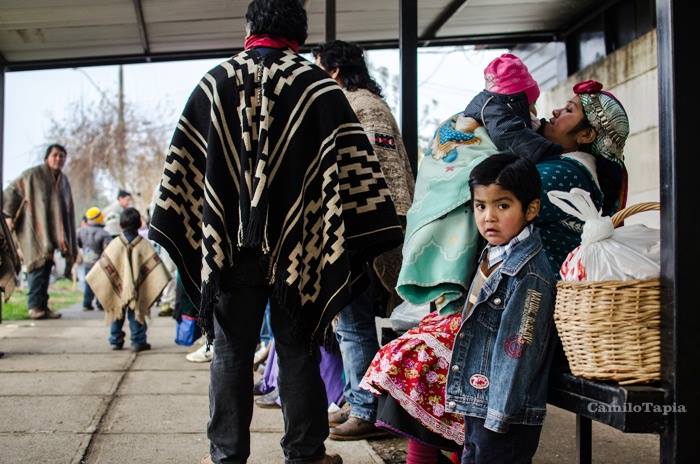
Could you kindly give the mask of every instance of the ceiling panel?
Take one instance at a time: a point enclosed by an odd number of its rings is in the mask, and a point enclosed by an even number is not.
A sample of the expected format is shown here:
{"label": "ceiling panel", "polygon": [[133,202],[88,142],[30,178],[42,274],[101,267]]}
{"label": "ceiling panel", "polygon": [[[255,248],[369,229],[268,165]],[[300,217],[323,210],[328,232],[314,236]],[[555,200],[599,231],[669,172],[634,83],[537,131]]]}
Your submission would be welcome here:
{"label": "ceiling panel", "polygon": [[559,30],[569,25],[578,17],[584,14],[600,3],[595,0],[469,0],[444,26],[437,35],[443,37],[478,34],[497,34],[519,32],[542,32]]}
{"label": "ceiling panel", "polygon": [[[137,59],[145,54],[139,31],[137,16],[133,0],[0,0],[0,59],[4,58],[11,65],[24,62],[89,57],[107,61],[112,57],[132,55]],[[150,53],[183,53],[194,51],[236,49],[241,47],[244,39],[244,16],[249,0],[141,0]],[[438,31],[438,37],[447,37],[518,32],[549,32],[559,30],[581,16],[597,2],[593,0],[470,0]],[[399,17],[398,0],[337,0],[337,38],[349,41],[388,41],[398,39]],[[325,40],[325,0],[305,0],[309,21],[309,45]],[[418,5],[418,33],[419,37],[449,4],[451,0],[419,0]]]}

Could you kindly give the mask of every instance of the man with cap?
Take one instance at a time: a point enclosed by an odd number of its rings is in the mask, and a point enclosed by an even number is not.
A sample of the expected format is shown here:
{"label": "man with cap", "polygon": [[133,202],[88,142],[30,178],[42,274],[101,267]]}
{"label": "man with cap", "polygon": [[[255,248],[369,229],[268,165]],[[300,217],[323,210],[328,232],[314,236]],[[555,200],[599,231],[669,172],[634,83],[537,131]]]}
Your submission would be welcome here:
{"label": "man with cap", "polygon": [[[83,260],[86,276],[92,268],[97,262],[100,256],[112,239],[111,234],[106,231],[104,225],[104,215],[100,209],[96,207],[91,207],[86,211],[85,216],[87,223],[86,227],[81,227],[77,233],[77,242],[83,254]],[[85,284],[83,306],[83,311],[89,311],[94,309],[92,303],[95,297],[94,292],[86,282]],[[97,304],[98,309],[102,309],[99,300]]]}
{"label": "man with cap", "polygon": [[66,161],[67,153],[63,145],[53,144],[47,148],[44,159],[44,163],[26,170],[5,189],[3,196],[3,214],[8,225],[16,234],[26,270],[29,290],[28,295],[28,305],[29,315],[31,319],[59,318],[61,315],[50,310],[48,306],[48,291],[50,275],[55,251],[59,250],[66,260],[66,269],[70,269],[77,255],[77,250],[73,200],[69,181],[62,171]]}
{"label": "man with cap", "polygon": [[113,237],[115,237],[121,233],[121,229],[119,219],[121,214],[125,208],[133,206],[133,200],[130,192],[120,189],[117,195],[117,199],[103,210],[103,212],[105,219],[105,230]]}

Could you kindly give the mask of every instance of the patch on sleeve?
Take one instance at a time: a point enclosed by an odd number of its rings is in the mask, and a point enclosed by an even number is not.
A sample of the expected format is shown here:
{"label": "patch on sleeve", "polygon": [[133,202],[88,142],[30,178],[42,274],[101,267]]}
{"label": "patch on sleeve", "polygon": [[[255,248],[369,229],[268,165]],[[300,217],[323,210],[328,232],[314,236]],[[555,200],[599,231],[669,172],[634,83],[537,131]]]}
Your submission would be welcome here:
{"label": "patch on sleeve", "polygon": [[375,132],[374,137],[374,144],[379,147],[383,148],[396,150],[396,144],[395,139],[392,135],[379,133]]}
{"label": "patch on sleeve", "polygon": [[528,288],[523,310],[523,316],[518,334],[524,344],[532,343],[534,336],[535,322],[541,305],[542,293],[539,292],[533,289],[529,289]]}
{"label": "patch on sleeve", "polygon": [[525,346],[525,342],[522,336],[518,334],[516,334],[507,338],[504,343],[504,350],[506,355],[514,359],[518,359],[522,356]]}
{"label": "patch on sleeve", "polygon": [[488,388],[490,383],[488,377],[482,374],[473,374],[469,380],[470,385],[474,388],[478,390],[482,390]]}

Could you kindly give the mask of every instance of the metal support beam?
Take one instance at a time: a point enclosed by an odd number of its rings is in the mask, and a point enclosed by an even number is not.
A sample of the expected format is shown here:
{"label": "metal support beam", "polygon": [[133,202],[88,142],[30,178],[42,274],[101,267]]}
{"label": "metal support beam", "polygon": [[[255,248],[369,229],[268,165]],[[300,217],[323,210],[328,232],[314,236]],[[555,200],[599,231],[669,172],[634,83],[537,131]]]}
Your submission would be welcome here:
{"label": "metal support beam", "polygon": [[401,64],[401,132],[414,175],[417,173],[417,163],[418,141],[417,133],[418,119],[418,103],[417,92],[418,88],[417,69],[417,0],[399,0],[399,26],[400,58]]}
{"label": "metal support beam", "polygon": [[662,333],[662,367],[663,381],[670,386],[670,403],[683,408],[681,412],[672,412],[668,426],[661,436],[661,464],[700,462],[700,451],[696,431],[700,418],[700,372],[697,368],[700,350],[700,314],[697,310],[697,279],[695,269],[700,251],[700,223],[697,219],[697,206],[694,200],[697,192],[697,174],[700,170],[700,159],[696,155],[696,111],[689,95],[693,95],[697,88],[692,60],[697,37],[696,19],[700,13],[700,4],[683,0],[656,0],[657,24],[657,53],[659,96],[659,117],[661,221]]}
{"label": "metal support beam", "polygon": [[466,4],[467,0],[452,0],[426,28],[421,35],[421,39],[426,40],[434,39],[441,28]]}
{"label": "metal support beam", "polygon": [[[124,55],[59,59],[55,60],[42,60],[18,62],[6,62],[6,72],[51,69],[86,67],[125,64],[218,58],[226,58],[241,50],[240,48],[227,48],[225,49],[199,50],[131,55]],[[466,45],[501,45],[506,46],[518,43],[537,43],[561,40],[559,33],[553,30],[528,33],[513,33],[442,37],[431,40],[418,40],[418,47],[424,47]],[[372,40],[355,42],[366,50],[381,49],[395,49],[399,47],[399,41],[395,40]],[[309,52],[317,43],[308,43],[301,47],[301,52]]]}
{"label": "metal support beam", "polygon": [[589,418],[576,414],[576,437],[577,459],[577,464],[591,464],[592,460],[592,422]]}
{"label": "metal support beam", "polygon": [[137,18],[137,22],[143,50],[145,55],[150,55],[150,45],[145,21],[143,11],[141,0],[133,0],[135,12]]}
{"label": "metal support beam", "polygon": [[[3,179],[4,151],[3,152],[4,140],[4,115],[5,93],[5,68],[4,64],[0,63],[0,209],[3,204],[3,188],[4,184]],[[2,322],[2,302],[4,298],[4,295],[0,295],[0,325]],[[0,217],[0,220],[4,220],[4,217]]]}
{"label": "metal support beam", "polygon": [[336,40],[336,22],[337,18],[336,13],[336,0],[325,0],[325,41],[330,42]]}
{"label": "metal support beam", "polygon": [[568,26],[564,28],[562,33],[564,37],[576,32],[582,27],[595,18],[603,14],[608,9],[621,1],[622,0],[605,0],[607,1],[601,2],[592,10],[584,16],[578,18]]}

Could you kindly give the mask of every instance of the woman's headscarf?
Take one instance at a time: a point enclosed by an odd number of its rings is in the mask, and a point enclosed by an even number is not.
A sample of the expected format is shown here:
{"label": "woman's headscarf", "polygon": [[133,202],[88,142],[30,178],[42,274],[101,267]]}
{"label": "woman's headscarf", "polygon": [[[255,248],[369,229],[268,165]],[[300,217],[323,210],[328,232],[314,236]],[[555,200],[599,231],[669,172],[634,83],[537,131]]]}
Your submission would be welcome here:
{"label": "woman's headscarf", "polygon": [[580,98],[585,117],[596,131],[596,138],[589,146],[591,154],[595,155],[599,181],[604,195],[603,214],[610,215],[626,206],[628,184],[623,152],[626,140],[629,134],[629,122],[626,111],[620,102],[610,93],[602,90],[602,84],[596,81],[588,80],[575,85],[573,89]]}
{"label": "woman's headscarf", "polygon": [[597,133],[597,137],[591,144],[592,155],[602,156],[609,160],[619,163],[625,162],[623,153],[625,142],[629,134],[629,121],[625,109],[616,97],[607,91],[603,91],[603,85],[596,81],[588,80],[577,84],[573,88],[575,94],[579,95],[585,116]]}

